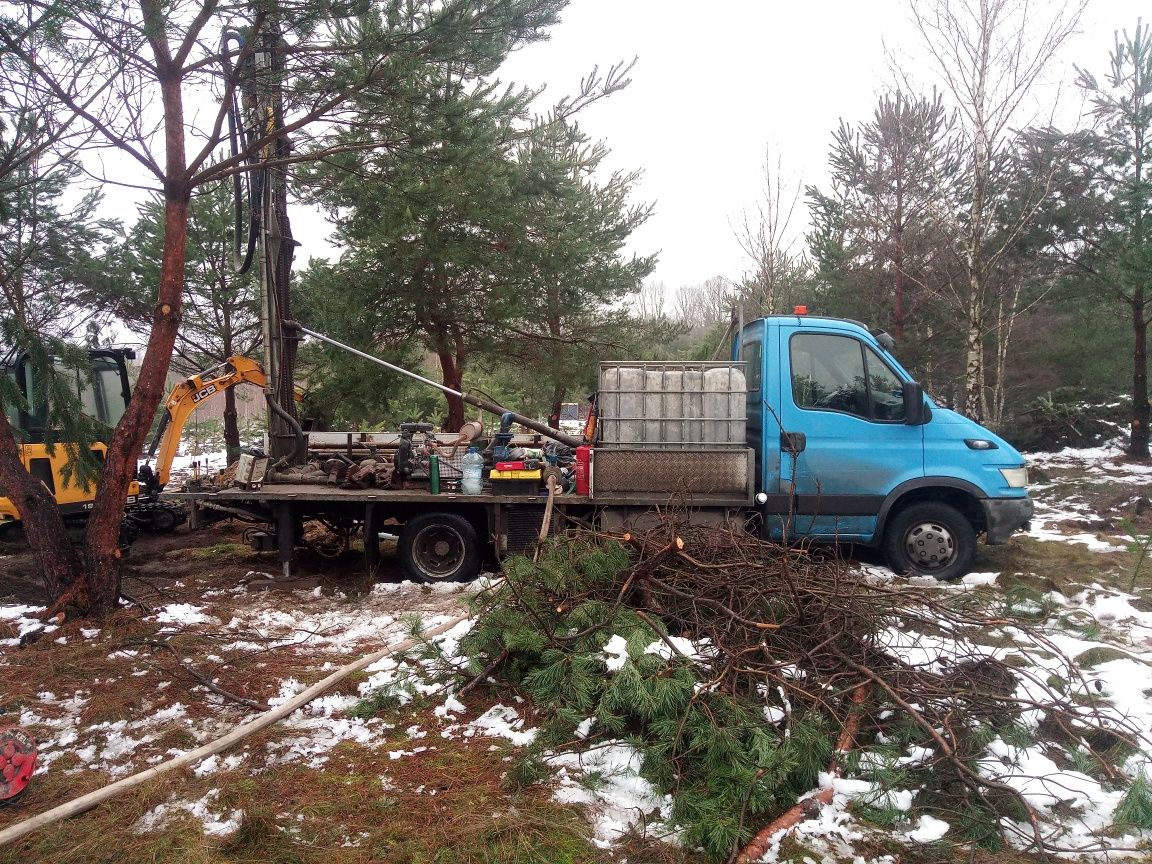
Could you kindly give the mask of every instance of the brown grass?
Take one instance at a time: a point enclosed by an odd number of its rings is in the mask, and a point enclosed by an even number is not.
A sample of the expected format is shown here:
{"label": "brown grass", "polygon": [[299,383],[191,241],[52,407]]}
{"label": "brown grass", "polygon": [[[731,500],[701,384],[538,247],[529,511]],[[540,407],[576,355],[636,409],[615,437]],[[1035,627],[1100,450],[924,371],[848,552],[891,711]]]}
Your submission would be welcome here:
{"label": "brown grass", "polygon": [[[302,764],[269,765],[270,743],[302,732],[277,725],[248,739],[232,752],[246,754],[239,768],[198,778],[189,770],[165,776],[81,816],[47,827],[0,851],[0,864],[89,864],[281,862],[339,864],[498,864],[579,864],[615,860],[586,841],[588,827],[580,809],[553,803],[546,788],[509,793],[502,785],[507,747],[489,752],[490,739],[444,741],[426,706],[410,705],[383,718],[396,725],[375,748],[342,742],[319,769]],[[231,589],[259,563],[228,529],[215,529],[206,535],[156,537],[154,550],[135,551],[125,576],[126,589],[146,607],[128,607],[100,621],[71,622],[25,649],[12,649],[0,661],[1,707],[11,711],[26,706],[51,720],[65,712],[37,698],[47,689],[63,700],[80,693],[86,700],[78,718],[79,747],[105,741],[93,725],[121,720],[137,722],[178,701],[186,706],[187,718],[127,734],[156,736],[116,762],[138,771],[171,749],[186,750],[202,742],[194,732],[234,726],[250,709],[219,703],[182,670],[174,653],[148,645],[149,640],[167,641],[185,661],[232,692],[262,701],[278,692],[280,681],[292,677],[307,685],[323,676],[322,664],[347,662],[349,656],[310,644],[252,652],[225,650],[222,645],[249,637],[211,625],[193,625],[172,634],[144,616],[154,608],[171,602],[191,602],[225,622],[253,596],[203,596],[210,589]],[[19,806],[0,809],[1,828],[101,787],[113,778],[87,767],[70,751],[34,779]],[[199,820],[175,810],[164,830],[140,835],[128,830],[156,805],[169,800],[197,801],[213,789],[221,790],[212,812],[244,811],[241,828],[230,838],[206,837]],[[328,561],[331,575],[265,587],[272,593],[320,585],[325,593],[359,586],[359,577]],[[388,758],[387,749],[436,748],[397,760]],[[430,734],[416,743],[402,729],[419,722]],[[273,604],[290,610],[299,596],[268,594]],[[336,692],[355,695],[363,673],[343,683]],[[399,607],[424,608],[424,599],[395,596]],[[101,629],[95,638],[83,639],[80,627]],[[136,657],[110,656],[119,647],[138,652]],[[51,727],[32,728],[43,740],[54,734]],[[385,790],[381,775],[396,787]]]}

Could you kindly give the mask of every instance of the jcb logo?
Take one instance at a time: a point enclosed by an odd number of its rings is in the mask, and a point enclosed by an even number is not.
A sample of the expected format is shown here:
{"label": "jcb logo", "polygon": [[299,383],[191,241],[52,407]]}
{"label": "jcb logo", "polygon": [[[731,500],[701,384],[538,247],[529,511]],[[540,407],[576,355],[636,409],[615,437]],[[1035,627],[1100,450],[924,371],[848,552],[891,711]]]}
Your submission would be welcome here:
{"label": "jcb logo", "polygon": [[192,402],[196,403],[212,395],[218,391],[216,385],[208,385],[196,393],[192,398]]}

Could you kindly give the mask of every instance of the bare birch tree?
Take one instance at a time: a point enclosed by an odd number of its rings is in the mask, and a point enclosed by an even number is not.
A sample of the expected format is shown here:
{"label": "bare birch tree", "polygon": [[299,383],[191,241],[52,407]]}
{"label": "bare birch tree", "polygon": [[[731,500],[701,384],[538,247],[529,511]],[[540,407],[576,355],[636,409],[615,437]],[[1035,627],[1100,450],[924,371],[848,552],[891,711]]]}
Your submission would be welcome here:
{"label": "bare birch tree", "polygon": [[673,315],[676,321],[689,330],[700,328],[709,328],[728,323],[730,315],[730,308],[735,296],[734,285],[724,276],[713,276],[701,283],[681,286],[677,290]]}
{"label": "bare birch tree", "polygon": [[1039,8],[1028,0],[910,0],[908,8],[937,74],[959,113],[958,133],[962,143],[966,176],[953,214],[956,275],[944,288],[964,327],[964,411],[972,417],[997,423],[1002,394],[989,403],[984,343],[989,333],[997,334],[997,366],[1003,370],[1012,326],[1019,314],[1019,285],[996,285],[996,272],[1004,256],[1023,230],[1045,192],[1043,185],[1031,207],[1018,208],[1015,224],[999,226],[995,217],[1016,128],[1025,125],[1034,86],[1043,79],[1051,62],[1075,30],[1085,0]]}
{"label": "bare birch tree", "polygon": [[786,312],[791,310],[797,289],[807,278],[809,267],[802,254],[794,251],[800,236],[794,231],[792,223],[803,186],[798,180],[794,186],[785,182],[781,159],[777,157],[774,165],[771,151],[767,150],[765,158],[761,196],[753,211],[745,211],[734,231],[738,243],[751,262],[751,269],[745,276],[740,287],[741,298],[746,308],[746,317]]}

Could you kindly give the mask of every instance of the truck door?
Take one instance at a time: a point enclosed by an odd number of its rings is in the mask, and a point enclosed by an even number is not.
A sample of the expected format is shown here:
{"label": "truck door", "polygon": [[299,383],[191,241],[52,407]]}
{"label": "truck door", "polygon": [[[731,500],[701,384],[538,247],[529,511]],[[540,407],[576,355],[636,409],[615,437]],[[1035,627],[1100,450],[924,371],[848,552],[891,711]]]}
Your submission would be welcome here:
{"label": "truck door", "polygon": [[766,392],[774,382],[763,374],[764,360],[767,353],[766,330],[761,323],[759,327],[749,328],[742,334],[739,351],[735,358],[744,362],[747,389],[746,420],[746,441],[755,453],[756,486],[757,491],[777,489],[779,477],[779,451],[776,445],[776,424],[773,419],[770,424],[766,418],[770,417],[767,407],[777,401],[779,385],[776,381],[772,393]]}
{"label": "truck door", "polygon": [[887,493],[900,483],[923,475],[923,427],[905,425],[901,390],[904,379],[872,346],[851,334],[804,329],[780,340],[781,393],[780,398],[780,499],[787,501],[792,508],[779,518],[775,532],[787,537],[810,536],[814,538],[871,542],[876,531],[878,514]]}

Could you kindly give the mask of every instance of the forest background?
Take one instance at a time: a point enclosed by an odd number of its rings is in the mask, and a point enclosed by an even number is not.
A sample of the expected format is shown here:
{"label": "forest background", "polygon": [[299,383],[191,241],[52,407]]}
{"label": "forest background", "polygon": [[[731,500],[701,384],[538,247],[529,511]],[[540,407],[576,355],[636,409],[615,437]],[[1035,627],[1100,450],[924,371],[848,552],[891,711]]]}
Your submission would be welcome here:
{"label": "forest background", "polygon": [[[1137,20],[1075,65],[1064,57],[1087,4],[1034,4],[1015,0],[924,0],[903,8],[920,57],[914,75],[895,52],[871,113],[842,119],[828,134],[828,180],[810,186],[793,180],[769,151],[760,177],[748,178],[750,206],[728,226],[742,251],[741,273],[673,287],[651,279],[657,255],[631,252],[630,240],[658,206],[636,195],[643,165],[613,171],[607,146],[580,128],[582,112],[627,90],[632,64],[591,71],[571,95],[540,104],[540,91],[501,81],[508,57],[559,29],[564,0],[487,0],[346,5],[306,0],[265,9],[202,4],[7,4],[0,21],[0,337],[8,353],[69,357],[69,346],[101,346],[136,332],[149,343],[137,398],[102,471],[113,489],[121,486],[163,389],[157,374],[203,369],[232,354],[261,352],[257,284],[234,273],[234,182],[262,160],[283,173],[296,202],[328,217],[336,256],[298,263],[291,284],[294,315],[315,329],[433,375],[451,387],[480,389],[526,413],[552,418],[594,389],[598,359],[723,358],[731,322],[806,306],[814,313],[854,317],[895,336],[903,362],[935,397],[1029,447],[1091,435],[1085,405],[1125,416],[1130,456],[1148,458],[1147,334],[1152,247],[1148,167],[1152,157],[1152,30]],[[464,404],[314,345],[306,345],[299,374],[308,392],[303,412],[327,427],[392,427],[405,419],[431,419],[449,430],[464,421]],[[249,33],[283,39],[287,136],[270,137],[248,128],[239,156],[227,150],[223,109],[242,80]],[[138,187],[159,189],[131,221],[102,218],[104,167],[112,153],[144,169]],[[67,379],[41,363],[66,442],[89,435],[67,403]],[[1057,112],[1051,84],[1062,79],[1079,112]],[[111,505],[93,515],[113,553]],[[233,405],[224,413],[230,450],[240,443]],[[0,478],[9,495],[20,482],[14,469]]]}

